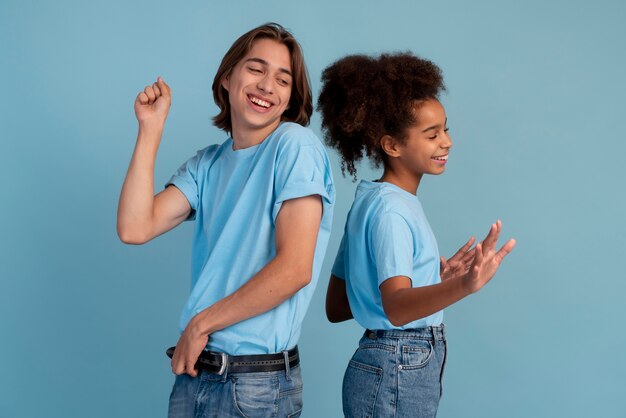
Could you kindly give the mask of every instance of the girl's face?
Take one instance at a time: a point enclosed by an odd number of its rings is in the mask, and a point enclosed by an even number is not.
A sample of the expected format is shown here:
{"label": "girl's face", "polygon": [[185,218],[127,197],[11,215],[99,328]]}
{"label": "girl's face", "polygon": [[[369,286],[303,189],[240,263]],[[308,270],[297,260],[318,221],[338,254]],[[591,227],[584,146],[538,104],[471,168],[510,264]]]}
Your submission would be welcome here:
{"label": "girl's face", "polygon": [[406,170],[420,177],[424,174],[440,174],[444,172],[452,142],[448,133],[446,111],[437,99],[429,99],[419,104],[414,111],[417,122],[407,130],[407,136],[404,142],[397,145],[397,163],[401,164]]}

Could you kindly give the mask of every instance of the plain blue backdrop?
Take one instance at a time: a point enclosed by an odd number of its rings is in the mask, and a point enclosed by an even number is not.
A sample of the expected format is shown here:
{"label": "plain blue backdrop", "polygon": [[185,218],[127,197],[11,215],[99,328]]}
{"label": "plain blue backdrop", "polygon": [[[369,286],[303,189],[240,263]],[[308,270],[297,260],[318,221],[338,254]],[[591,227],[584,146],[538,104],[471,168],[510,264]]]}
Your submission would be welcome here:
{"label": "plain blue backdrop", "polygon": [[[210,86],[220,59],[237,36],[260,23],[276,20],[292,30],[303,45],[316,99],[321,69],[346,53],[409,50],[435,61],[443,68],[449,92],[444,96],[454,145],[445,175],[423,179],[419,194],[444,255],[450,255],[471,235],[483,236],[492,221],[503,219],[505,237],[515,237],[519,244],[491,284],[477,294],[446,310],[450,350],[439,417],[626,417],[626,360],[624,252],[626,200],[624,192],[626,143],[623,129],[626,89],[626,5],[618,1],[376,1],[171,2],[167,1],[1,1],[0,6],[0,176],[3,180],[0,211],[0,417],[164,417],[173,377],[163,350],[177,341],[177,321],[188,291],[192,224],[185,225],[139,248],[120,244],[115,231],[117,200],[137,134],[132,104],[138,91],[161,74],[173,89],[173,101],[154,175],[158,185],[199,148],[223,141],[226,136],[210,124],[215,111]],[[319,285],[303,327],[302,350],[306,418],[341,417],[341,378],[361,331],[354,322],[331,326],[324,317],[323,304],[328,275],[356,184],[340,175],[337,155],[331,151],[338,193],[333,235]],[[359,175],[374,180],[380,173],[363,163]],[[311,128],[319,134],[319,118],[315,115]]]}

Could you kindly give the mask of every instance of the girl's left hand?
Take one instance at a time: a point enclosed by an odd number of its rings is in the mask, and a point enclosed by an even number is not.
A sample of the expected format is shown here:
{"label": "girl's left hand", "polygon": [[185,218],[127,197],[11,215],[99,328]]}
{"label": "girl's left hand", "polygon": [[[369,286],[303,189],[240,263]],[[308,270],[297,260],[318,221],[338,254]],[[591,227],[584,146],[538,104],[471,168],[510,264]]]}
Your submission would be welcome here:
{"label": "girl's left hand", "polygon": [[475,241],[475,237],[471,237],[466,244],[463,245],[451,258],[447,260],[442,255],[440,258],[440,272],[441,280],[445,281],[466,275],[473,263],[475,255],[475,248],[471,248]]}
{"label": "girl's left hand", "polygon": [[496,252],[497,241],[502,228],[502,224],[499,220],[492,225],[486,238],[475,246],[475,255],[473,263],[466,275],[461,279],[465,288],[469,294],[474,293],[481,289],[495,274],[504,258],[512,251],[516,244],[514,239],[509,240]]}

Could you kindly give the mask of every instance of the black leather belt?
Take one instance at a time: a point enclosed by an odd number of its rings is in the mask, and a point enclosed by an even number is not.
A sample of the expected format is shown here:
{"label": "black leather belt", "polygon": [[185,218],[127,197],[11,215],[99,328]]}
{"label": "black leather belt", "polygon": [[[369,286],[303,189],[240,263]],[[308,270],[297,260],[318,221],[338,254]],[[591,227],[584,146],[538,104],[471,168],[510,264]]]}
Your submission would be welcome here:
{"label": "black leather belt", "polygon": [[[207,351],[203,351],[200,356],[195,366],[199,370],[205,370],[222,376],[225,372],[232,373],[263,372],[286,370],[286,365],[284,353],[249,355],[242,355],[234,356],[223,353]],[[299,355],[297,345],[287,352],[289,368],[293,368],[299,364]],[[171,359],[174,353],[175,347],[171,347],[165,352]]]}

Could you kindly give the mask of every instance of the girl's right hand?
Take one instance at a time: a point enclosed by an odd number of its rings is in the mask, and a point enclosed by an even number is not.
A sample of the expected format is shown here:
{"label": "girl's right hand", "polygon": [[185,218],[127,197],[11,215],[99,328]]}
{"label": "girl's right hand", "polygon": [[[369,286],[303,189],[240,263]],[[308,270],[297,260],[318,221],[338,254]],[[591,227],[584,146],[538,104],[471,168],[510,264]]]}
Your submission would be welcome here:
{"label": "girl's right hand", "polygon": [[463,278],[463,283],[466,290],[470,293],[474,293],[481,289],[496,273],[504,257],[512,251],[516,243],[514,239],[507,241],[496,253],[496,246],[499,235],[502,228],[502,224],[499,220],[494,224],[492,224],[489,232],[486,238],[480,243],[476,244],[474,261],[469,271]]}
{"label": "girl's right hand", "polygon": [[146,86],[144,90],[137,95],[134,105],[135,113],[140,126],[161,128],[164,124],[168,114],[171,103],[171,88],[165,83],[161,77],[158,77],[157,81],[150,86]]}

